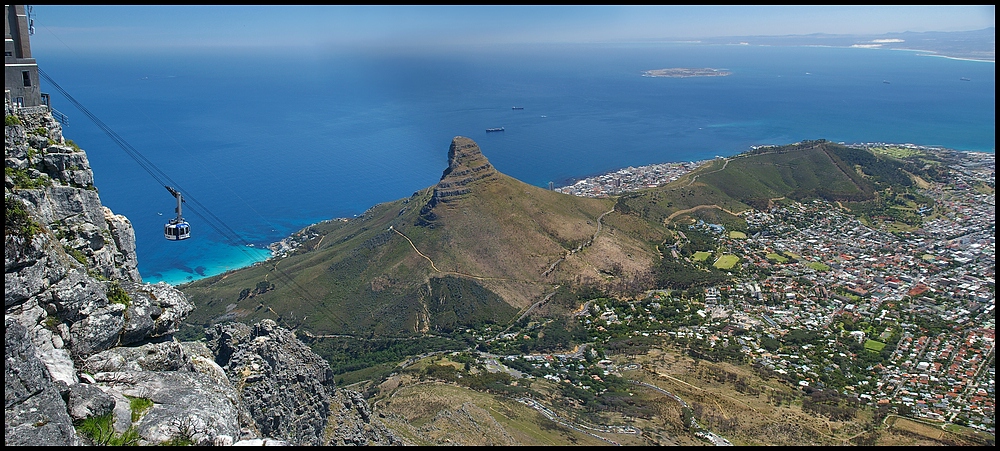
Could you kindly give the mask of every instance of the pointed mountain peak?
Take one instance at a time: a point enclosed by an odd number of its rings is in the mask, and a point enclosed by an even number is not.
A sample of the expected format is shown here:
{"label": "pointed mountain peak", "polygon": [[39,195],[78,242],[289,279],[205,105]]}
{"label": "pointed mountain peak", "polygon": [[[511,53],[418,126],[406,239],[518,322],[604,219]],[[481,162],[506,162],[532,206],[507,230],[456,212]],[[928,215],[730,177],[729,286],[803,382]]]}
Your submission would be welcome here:
{"label": "pointed mountain peak", "polygon": [[[457,135],[452,141],[448,155],[449,165],[442,175],[441,182],[461,182],[471,177],[477,180],[495,175],[496,171],[482,153],[478,145],[471,139]],[[439,182],[439,187],[443,184]]]}
{"label": "pointed mountain peak", "polygon": [[449,151],[449,166],[444,172],[441,179],[435,187],[435,196],[439,201],[446,202],[452,197],[464,195],[472,191],[472,186],[478,182],[497,179],[498,173],[481,151],[479,147],[473,140],[460,136],[453,138]]}
{"label": "pointed mountain peak", "polygon": [[425,222],[432,222],[436,217],[431,211],[438,203],[447,203],[461,198],[473,191],[473,187],[499,178],[499,173],[482,153],[478,145],[472,139],[461,136],[455,136],[452,141],[448,155],[449,164],[435,188],[433,198],[421,209],[421,216]]}

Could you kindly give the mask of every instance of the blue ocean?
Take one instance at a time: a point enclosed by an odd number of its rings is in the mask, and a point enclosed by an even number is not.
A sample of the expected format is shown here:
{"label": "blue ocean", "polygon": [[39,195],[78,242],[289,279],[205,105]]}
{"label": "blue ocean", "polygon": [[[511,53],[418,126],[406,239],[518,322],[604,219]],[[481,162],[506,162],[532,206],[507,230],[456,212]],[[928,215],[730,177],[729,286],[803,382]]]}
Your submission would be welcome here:
{"label": "blue ocean", "polygon": [[[97,56],[83,53],[35,54],[39,67],[185,193],[184,216],[192,225],[192,239],[171,243],[163,238],[163,224],[174,215],[175,200],[163,185],[45,81],[41,90],[51,93],[53,107],[70,117],[63,134],[87,151],[103,204],[131,219],[136,232],[139,269],[144,281],[179,284],[242,267],[269,257],[267,245],[319,220],[359,215],[375,204],[402,198],[437,182],[445,168],[450,140],[459,135],[473,138],[498,171],[542,188],[625,167],[735,155],[754,145],[791,143],[807,139],[853,142],[909,143],[995,153],[995,63],[929,56],[918,52],[849,48],[643,43],[496,47],[450,53],[387,52],[374,54],[309,51],[281,53],[216,52]],[[680,67],[724,69],[732,74],[724,77],[658,78],[641,76],[644,70]],[[504,133],[486,133],[490,127],[504,127]]]}

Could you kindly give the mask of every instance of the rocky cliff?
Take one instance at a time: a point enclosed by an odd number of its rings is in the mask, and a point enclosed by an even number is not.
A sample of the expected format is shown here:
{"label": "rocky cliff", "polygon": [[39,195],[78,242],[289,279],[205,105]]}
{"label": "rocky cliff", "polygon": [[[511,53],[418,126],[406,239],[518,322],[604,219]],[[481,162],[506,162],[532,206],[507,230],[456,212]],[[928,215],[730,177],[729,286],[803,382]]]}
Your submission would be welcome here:
{"label": "rocky cliff", "polygon": [[374,418],[360,394],[335,387],[329,365],[286,330],[267,320],[256,325],[222,324],[209,331],[207,342],[181,342],[172,337],[194,306],[183,293],[164,283],[144,284],[137,269],[134,232],[129,221],[101,204],[85,152],[62,136],[61,127],[45,107],[13,109],[8,103],[5,112],[5,445],[145,444],[281,444],[304,445],[353,444],[402,444]]}
{"label": "rocky cliff", "polygon": [[448,156],[449,164],[438,183],[435,185],[432,198],[423,206],[420,212],[420,225],[433,227],[433,223],[437,218],[433,211],[438,204],[451,202],[471,192],[476,184],[495,180],[499,177],[499,173],[482,153],[478,145],[469,138],[458,136],[453,139],[449,149]]}

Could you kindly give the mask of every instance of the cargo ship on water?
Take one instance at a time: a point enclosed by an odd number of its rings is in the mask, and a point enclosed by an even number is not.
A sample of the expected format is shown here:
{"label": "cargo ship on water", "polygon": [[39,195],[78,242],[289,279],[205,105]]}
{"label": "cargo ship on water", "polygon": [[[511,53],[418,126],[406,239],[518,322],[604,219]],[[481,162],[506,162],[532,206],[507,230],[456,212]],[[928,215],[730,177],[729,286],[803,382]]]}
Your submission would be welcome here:
{"label": "cargo ship on water", "polygon": [[488,128],[487,127],[486,132],[502,132],[504,131],[504,127],[497,127],[495,128]]}

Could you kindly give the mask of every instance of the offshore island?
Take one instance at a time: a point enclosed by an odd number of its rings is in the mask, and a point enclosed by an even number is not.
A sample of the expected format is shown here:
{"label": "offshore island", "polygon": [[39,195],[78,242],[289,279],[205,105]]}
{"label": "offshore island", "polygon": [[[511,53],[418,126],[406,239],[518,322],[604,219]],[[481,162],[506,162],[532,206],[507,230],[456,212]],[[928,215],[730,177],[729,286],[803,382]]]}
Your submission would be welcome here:
{"label": "offshore island", "polygon": [[647,77],[687,78],[692,77],[705,77],[726,76],[731,75],[731,72],[712,68],[663,68],[665,69],[644,70],[642,76]]}

